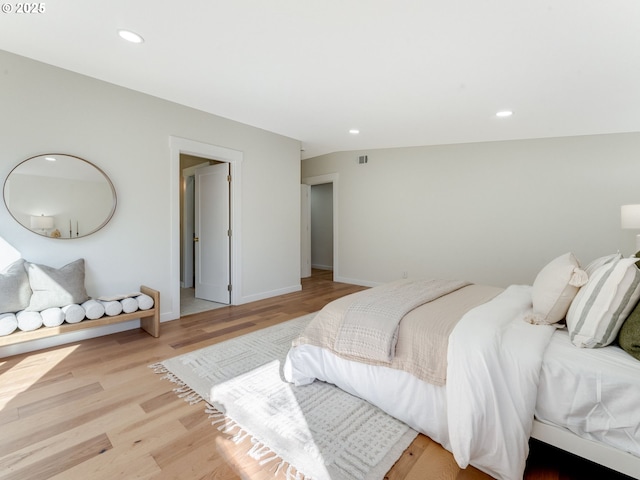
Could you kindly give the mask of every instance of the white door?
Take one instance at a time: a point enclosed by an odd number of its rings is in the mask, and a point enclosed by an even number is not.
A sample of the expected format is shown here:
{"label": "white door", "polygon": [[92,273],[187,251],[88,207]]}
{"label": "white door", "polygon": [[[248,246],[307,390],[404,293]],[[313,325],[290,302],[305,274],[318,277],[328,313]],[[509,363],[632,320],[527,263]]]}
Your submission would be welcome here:
{"label": "white door", "polygon": [[311,203],[310,199],[311,189],[310,185],[301,184],[301,256],[300,260],[301,264],[301,278],[311,277]]}
{"label": "white door", "polygon": [[225,304],[230,304],[230,254],[229,189],[229,163],[222,163],[196,169],[195,180],[195,297]]}

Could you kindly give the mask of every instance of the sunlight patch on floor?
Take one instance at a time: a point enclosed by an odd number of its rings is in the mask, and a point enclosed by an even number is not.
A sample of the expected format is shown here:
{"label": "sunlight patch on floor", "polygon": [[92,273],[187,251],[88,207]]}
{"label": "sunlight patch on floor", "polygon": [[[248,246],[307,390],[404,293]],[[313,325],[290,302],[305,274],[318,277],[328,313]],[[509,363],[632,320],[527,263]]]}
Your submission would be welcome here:
{"label": "sunlight patch on floor", "polygon": [[[25,380],[18,383],[13,380],[11,385],[2,385],[1,379],[3,374],[0,374],[0,384],[2,387],[0,390],[0,411],[9,405],[9,403],[19,395],[29,389],[41,379],[59,363],[64,360],[76,350],[80,345],[70,345],[53,350],[44,352],[36,352],[31,354],[6,371],[5,374],[11,372],[14,379],[19,378]],[[24,370],[24,374],[18,374],[17,377],[15,371]],[[0,365],[5,365],[9,362],[4,361]]]}

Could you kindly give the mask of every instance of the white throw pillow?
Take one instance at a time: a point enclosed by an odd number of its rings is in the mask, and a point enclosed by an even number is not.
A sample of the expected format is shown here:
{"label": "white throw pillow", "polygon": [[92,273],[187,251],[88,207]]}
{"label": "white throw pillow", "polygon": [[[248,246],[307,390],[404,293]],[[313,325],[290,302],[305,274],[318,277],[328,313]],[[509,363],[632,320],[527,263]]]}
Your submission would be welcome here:
{"label": "white throw pillow", "polygon": [[636,266],[637,258],[620,258],[600,266],[593,274],[586,285],[579,291],[571,305],[567,314],[567,325],[571,340],[575,346],[589,348],[602,347],[608,345],[614,341],[624,321],[635,306],[640,296],[640,271]]}
{"label": "white throw pillow", "polygon": [[13,313],[0,313],[0,336],[8,335],[14,332],[18,327],[17,316]]}
{"label": "white throw pillow", "polygon": [[580,267],[579,262],[572,253],[567,253],[556,258],[550,262],[539,272],[534,281],[532,291],[532,300],[533,310],[524,317],[525,321],[535,324],[553,324],[564,319],[571,303],[581,286],[587,283],[587,275]]}
{"label": "white throw pillow", "polygon": [[612,254],[599,257],[591,261],[584,269],[589,277],[591,277],[595,271],[599,268],[604,265],[612,262],[623,257],[620,253],[615,253],[617,254]]}

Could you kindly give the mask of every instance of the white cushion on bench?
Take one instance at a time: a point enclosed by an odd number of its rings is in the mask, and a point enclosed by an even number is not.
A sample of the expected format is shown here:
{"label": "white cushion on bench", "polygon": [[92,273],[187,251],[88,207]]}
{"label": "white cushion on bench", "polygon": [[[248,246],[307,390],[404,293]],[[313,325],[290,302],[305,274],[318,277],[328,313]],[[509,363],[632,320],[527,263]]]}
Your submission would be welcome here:
{"label": "white cushion on bench", "polygon": [[39,328],[43,325],[43,321],[40,312],[24,311],[24,310],[17,313],[16,316],[18,323],[18,328],[23,331],[30,331],[35,330]]}
{"label": "white cushion on bench", "polygon": [[46,309],[41,312],[42,320],[44,326],[49,327],[53,327],[61,325],[64,321],[64,313],[60,307],[51,307],[53,308]]}
{"label": "white cushion on bench", "polygon": [[14,332],[18,328],[18,324],[16,316],[14,313],[4,313],[0,315],[0,336],[8,335]]}

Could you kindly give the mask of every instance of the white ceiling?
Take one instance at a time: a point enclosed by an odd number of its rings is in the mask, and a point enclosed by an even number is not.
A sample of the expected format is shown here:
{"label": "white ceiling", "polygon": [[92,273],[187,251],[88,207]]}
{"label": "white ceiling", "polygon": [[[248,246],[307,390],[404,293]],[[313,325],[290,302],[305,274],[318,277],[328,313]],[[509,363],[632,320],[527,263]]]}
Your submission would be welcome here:
{"label": "white ceiling", "polygon": [[[193,0],[186,2],[162,0],[44,0],[45,12],[32,14],[0,13],[0,49],[18,54],[300,140],[305,158],[334,151],[622,132],[640,131],[640,0],[228,0]],[[124,42],[116,33],[119,28],[133,29],[146,39],[140,46]],[[516,113],[508,119],[495,118],[495,111],[509,108]],[[358,136],[347,133],[352,127],[361,130]]]}

